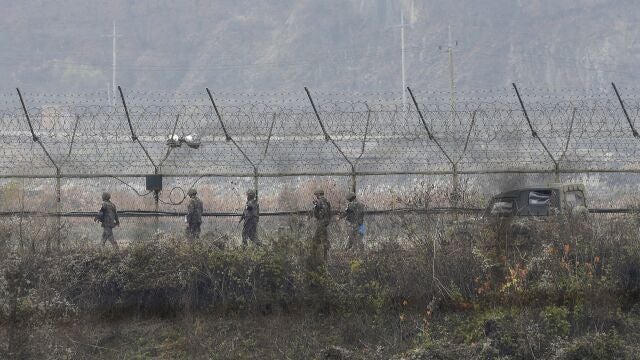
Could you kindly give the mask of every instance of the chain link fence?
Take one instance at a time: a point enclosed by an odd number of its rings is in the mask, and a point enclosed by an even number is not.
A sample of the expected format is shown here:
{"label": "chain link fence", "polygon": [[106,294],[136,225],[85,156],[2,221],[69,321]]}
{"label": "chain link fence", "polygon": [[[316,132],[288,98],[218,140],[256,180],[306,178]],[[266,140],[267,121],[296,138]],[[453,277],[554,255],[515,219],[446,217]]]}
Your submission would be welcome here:
{"label": "chain link fence", "polygon": [[[304,232],[304,216],[310,207],[313,188],[324,187],[335,209],[342,209],[346,192],[355,191],[377,220],[371,224],[370,238],[387,236],[400,211],[451,208],[461,211],[482,208],[490,195],[515,186],[558,181],[586,183],[590,206],[626,210],[635,206],[635,194],[640,168],[640,143],[635,123],[640,111],[637,89],[617,88],[584,91],[517,88],[514,83],[513,88],[452,94],[409,90],[406,104],[394,93],[357,94],[317,93],[306,89],[297,94],[256,94],[203,92],[186,94],[120,91],[118,99],[108,99],[99,93],[66,95],[30,93],[0,94],[0,175],[3,187],[1,213],[11,225],[13,238],[46,238],[51,225],[77,241],[99,238],[99,228],[91,221],[100,203],[100,192],[109,191],[124,216],[120,238],[131,240],[160,231],[182,232],[186,190],[197,186],[208,216],[202,232],[213,234],[239,234],[237,219],[244,206],[244,191],[254,188],[259,191],[262,212],[261,231],[269,236],[283,230]],[[145,189],[145,176],[162,175],[163,190]],[[334,232],[343,235],[343,226],[336,222]]]}

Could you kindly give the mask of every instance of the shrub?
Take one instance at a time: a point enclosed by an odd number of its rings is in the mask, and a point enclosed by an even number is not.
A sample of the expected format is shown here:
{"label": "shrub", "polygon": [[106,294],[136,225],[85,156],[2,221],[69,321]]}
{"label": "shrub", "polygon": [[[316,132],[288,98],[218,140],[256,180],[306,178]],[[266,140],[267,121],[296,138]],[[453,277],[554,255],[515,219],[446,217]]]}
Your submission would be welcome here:
{"label": "shrub", "polygon": [[[607,333],[598,333],[594,335],[583,337],[572,341],[567,345],[559,348],[554,355],[554,359],[569,360],[575,360],[590,359],[594,360],[617,359],[632,359],[631,354],[625,354],[623,343],[616,332],[609,332]],[[636,356],[637,354],[632,355]]]}
{"label": "shrub", "polygon": [[542,310],[541,315],[542,320],[546,331],[548,336],[553,337],[565,337],[569,334],[570,326],[568,319],[569,312],[567,308],[563,306],[547,306]]}

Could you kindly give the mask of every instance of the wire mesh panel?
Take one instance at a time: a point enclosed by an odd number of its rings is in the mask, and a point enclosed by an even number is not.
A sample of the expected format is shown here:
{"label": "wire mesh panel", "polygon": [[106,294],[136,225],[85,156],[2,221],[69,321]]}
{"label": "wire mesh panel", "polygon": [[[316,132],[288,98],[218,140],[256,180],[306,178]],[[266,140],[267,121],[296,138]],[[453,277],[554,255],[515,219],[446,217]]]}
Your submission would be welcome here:
{"label": "wire mesh panel", "polygon": [[455,103],[448,103],[433,93],[415,93],[416,104],[400,103],[398,99],[348,97],[343,94],[312,94],[289,102],[268,97],[226,94],[173,94],[133,92],[129,98],[124,91],[122,101],[107,105],[104,98],[87,96],[48,96],[44,94],[24,94],[24,109],[17,97],[15,104],[2,103],[0,139],[1,143],[0,175],[4,177],[22,176],[47,177],[142,176],[155,173],[171,176],[256,176],[420,174],[539,172],[585,172],[638,171],[639,139],[634,125],[640,111],[640,101],[623,92],[619,100],[613,92],[604,90],[580,95],[559,92],[549,95],[535,89],[523,89],[521,98],[506,91],[483,94],[461,93]]}
{"label": "wire mesh panel", "polygon": [[[513,88],[494,91],[462,92],[454,95],[446,92],[412,92],[406,103],[393,93],[355,94],[302,92],[295,94],[172,93],[125,91],[116,102],[102,94],[57,95],[25,93],[23,97],[0,97],[0,225],[19,246],[48,247],[54,243],[95,245],[101,243],[101,225],[93,220],[102,202],[100,194],[108,191],[121,214],[121,226],[113,231],[120,244],[185,233],[186,192],[194,187],[205,205],[201,236],[211,242],[221,239],[232,246],[241,244],[242,225],[238,221],[245,205],[247,189],[258,189],[261,214],[258,231],[264,242],[274,244],[283,239],[306,241],[312,237],[314,223],[310,217],[314,189],[323,188],[336,213],[345,209],[347,193],[354,189],[367,210],[365,243],[371,248],[390,241],[419,243],[423,248],[443,244],[461,215],[474,220],[492,196],[513,188],[557,182],[584,183],[590,210],[616,210],[636,222],[640,144],[636,124],[640,111],[637,89],[583,91],[522,89],[516,94]],[[346,248],[350,225],[336,215],[329,229],[333,247]],[[145,188],[145,175],[161,174],[164,188],[156,192]],[[604,229],[608,215],[599,214]]]}

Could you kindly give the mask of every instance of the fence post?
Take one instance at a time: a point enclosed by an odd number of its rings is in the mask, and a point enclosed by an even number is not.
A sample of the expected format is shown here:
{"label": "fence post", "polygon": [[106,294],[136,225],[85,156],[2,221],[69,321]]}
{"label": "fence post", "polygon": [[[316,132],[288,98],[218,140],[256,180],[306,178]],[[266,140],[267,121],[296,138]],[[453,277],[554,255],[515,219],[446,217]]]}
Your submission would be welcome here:
{"label": "fence post", "polygon": [[[206,88],[206,91],[214,109],[217,117],[221,126],[227,142],[231,142],[234,147],[240,152],[243,157],[249,164],[252,167],[254,175],[254,189],[257,194],[258,188],[258,167],[245,152],[233,138],[229,134],[226,129],[225,124],[220,113],[209,88]],[[268,141],[267,146],[268,148]],[[265,153],[266,155],[266,148]]]}
{"label": "fence post", "polygon": [[[462,196],[461,194],[459,182],[458,166],[459,162],[463,159],[467,151],[470,138],[475,122],[477,110],[474,110],[471,115],[470,127],[467,133],[464,146],[462,151],[459,157],[454,161],[452,165],[453,175],[453,193],[452,199],[455,207],[459,207],[459,202]],[[457,217],[457,211],[456,214]]]}
{"label": "fence post", "polygon": [[19,224],[19,233],[20,249],[22,250],[24,246],[23,229],[24,214],[25,206],[24,202],[25,186],[25,180],[23,177],[22,182],[20,200],[21,209],[20,213]]}
{"label": "fence post", "polygon": [[266,157],[273,132],[274,127],[276,119],[276,113],[274,112],[272,116],[272,120],[270,124],[269,130],[266,143],[261,157],[257,164],[254,165],[252,161],[251,163],[254,169],[254,189],[256,192],[256,198],[258,195],[259,181],[259,177],[258,168],[262,163]]}
{"label": "fence post", "polygon": [[325,142],[331,140],[330,136],[326,130],[317,110],[315,104],[307,87],[303,87],[308,97],[317,120],[318,120],[320,126],[325,138]]}
{"label": "fence post", "polygon": [[158,231],[159,233],[159,214],[158,216],[159,208],[159,190],[154,190],[154,210],[155,214],[154,221],[154,226],[157,234]]}
{"label": "fence post", "polygon": [[450,204],[456,206],[457,206],[457,200],[454,198],[458,195],[455,192],[457,190],[458,186],[457,162],[454,162],[451,157],[444,149],[439,142],[433,135],[428,126],[420,109],[416,99],[410,87],[407,87],[407,91],[408,91],[410,95],[420,119],[428,135],[429,139],[433,141],[445,157],[452,167],[454,192],[450,197]]}
{"label": "fence post", "polygon": [[557,180],[559,178],[558,174],[559,164],[540,137],[533,127],[532,123],[529,117],[526,109],[517,87],[515,83],[511,83],[514,89],[517,97],[521,106],[522,111],[530,129],[532,137],[538,140],[538,141],[543,148],[545,152],[553,162]]}
{"label": "fence post", "polygon": [[633,136],[637,138],[640,137],[640,136],[634,127],[634,126],[627,112],[626,108],[622,99],[615,84],[612,81],[612,86],[621,106],[626,119],[632,131]]}
{"label": "fence post", "polygon": [[220,114],[217,106],[213,98],[211,91],[207,87],[206,90],[215,112],[223,131],[226,141],[230,141],[231,139],[230,135],[228,134],[224,123],[222,120],[221,114]]}
{"label": "fence post", "polygon": [[[35,133],[28,111],[19,88],[16,88],[23,111],[26,119],[34,142],[38,143],[41,148],[53,166],[56,172],[56,179],[57,205],[59,208],[60,198],[59,192],[60,186],[59,182],[60,176],[60,168],[53,159],[40,139]],[[46,251],[49,252],[50,243],[51,239],[48,237],[46,244]],[[58,225],[56,231],[57,237],[57,241],[59,245],[59,235],[60,228]]]}
{"label": "fence post", "polygon": [[353,193],[357,193],[357,181],[355,167],[352,167],[351,180],[351,190]]}
{"label": "fence post", "polygon": [[37,143],[38,143],[41,148],[57,172],[60,172],[59,167],[53,159],[38,136],[36,135],[32,125],[31,120],[19,88],[16,88],[24,113],[26,119],[32,136],[32,140]]}
{"label": "fence post", "polygon": [[[451,205],[456,208],[459,206],[460,195],[459,182],[459,176],[458,172],[457,163],[454,163],[452,167],[452,182],[453,182],[452,186],[451,201]],[[457,213],[456,211],[456,215],[457,217]]]}
{"label": "fence post", "polygon": [[62,209],[61,202],[61,176],[59,168],[56,173],[56,211],[57,215],[56,218],[56,235],[57,245],[60,249],[62,235],[61,234],[62,229],[61,224]]}
{"label": "fence post", "polygon": [[[154,224],[156,232],[157,234],[159,231],[159,195],[160,191],[158,190],[154,190],[154,195],[153,193],[154,201],[154,209],[155,215],[154,220]],[[156,169],[155,173],[157,176],[158,172],[157,169]]]}
{"label": "fence post", "polygon": [[70,156],[72,151],[73,146],[75,139],[77,128],[79,124],[80,119],[80,115],[77,114],[75,115],[76,119],[74,126],[73,133],[72,131],[72,136],[70,141],[70,145],[67,156]]}
{"label": "fence post", "polygon": [[146,148],[139,139],[134,130],[132,124],[123,92],[120,86],[118,86],[118,91],[119,91],[126,118],[130,129],[132,141],[137,142],[142,149],[150,163],[151,163],[154,169],[156,174],[158,173],[158,166],[153,160]]}
{"label": "fence post", "polygon": [[365,128],[362,142],[360,154],[356,157],[352,165],[352,185],[351,183],[353,193],[357,193],[357,173],[355,167],[358,163],[362,157],[365,151],[370,122],[371,112],[369,105],[365,101],[365,105],[367,109],[367,115],[365,124]]}
{"label": "fence post", "polygon": [[573,130],[573,126],[577,109],[574,107],[572,111],[572,113],[570,121],[569,130],[563,151],[557,162],[556,169],[556,182],[560,182],[559,167],[560,162],[564,160],[567,153]]}
{"label": "fence post", "polygon": [[326,141],[330,141],[339,153],[349,165],[351,168],[351,189],[354,193],[356,192],[355,165],[346,155],[329,134],[326,129],[320,117],[312,97],[307,87],[304,87],[305,91],[311,104],[312,108],[316,118],[323,132]]}
{"label": "fence post", "polygon": [[[130,129],[132,141],[137,142],[142,149],[150,163],[151,163],[154,169],[154,174],[159,175],[159,166],[155,163],[145,147],[135,133],[132,124],[123,92],[120,86],[117,86],[125,113],[126,118]],[[159,217],[158,213],[159,209],[159,190],[154,190],[154,201],[155,219],[154,223],[157,233],[159,230]]]}
{"label": "fence post", "polygon": [[254,168],[253,186],[255,191],[257,197],[259,186],[259,175],[257,171],[257,168]]}

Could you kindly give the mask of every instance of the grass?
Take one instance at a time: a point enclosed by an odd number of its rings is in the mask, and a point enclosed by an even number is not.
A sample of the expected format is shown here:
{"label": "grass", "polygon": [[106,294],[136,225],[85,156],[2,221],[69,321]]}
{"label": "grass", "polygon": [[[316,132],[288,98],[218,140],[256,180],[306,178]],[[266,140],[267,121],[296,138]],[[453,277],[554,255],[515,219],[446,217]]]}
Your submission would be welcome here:
{"label": "grass", "polygon": [[[242,249],[229,242],[223,247],[215,229],[195,244],[169,232],[156,237],[140,231],[130,245],[117,252],[94,246],[69,236],[60,248],[38,246],[51,237],[50,224],[27,223],[23,246],[17,245],[15,237],[6,237],[0,244],[4,257],[0,259],[0,358],[133,358],[296,359],[341,357],[355,359],[583,359],[634,358],[639,351],[636,339],[640,332],[640,246],[637,242],[637,219],[633,216],[596,218],[586,222],[550,223],[537,225],[525,236],[510,234],[510,223],[488,223],[474,228],[469,237],[456,238],[453,222],[438,217],[401,215],[376,219],[370,228],[375,230],[366,251],[356,254],[341,249],[339,225],[332,229],[335,242],[326,268],[309,266],[308,225],[297,218],[284,219],[263,235],[267,247]],[[424,185],[416,192],[396,199],[400,204],[427,206],[439,201],[433,187]]]}

